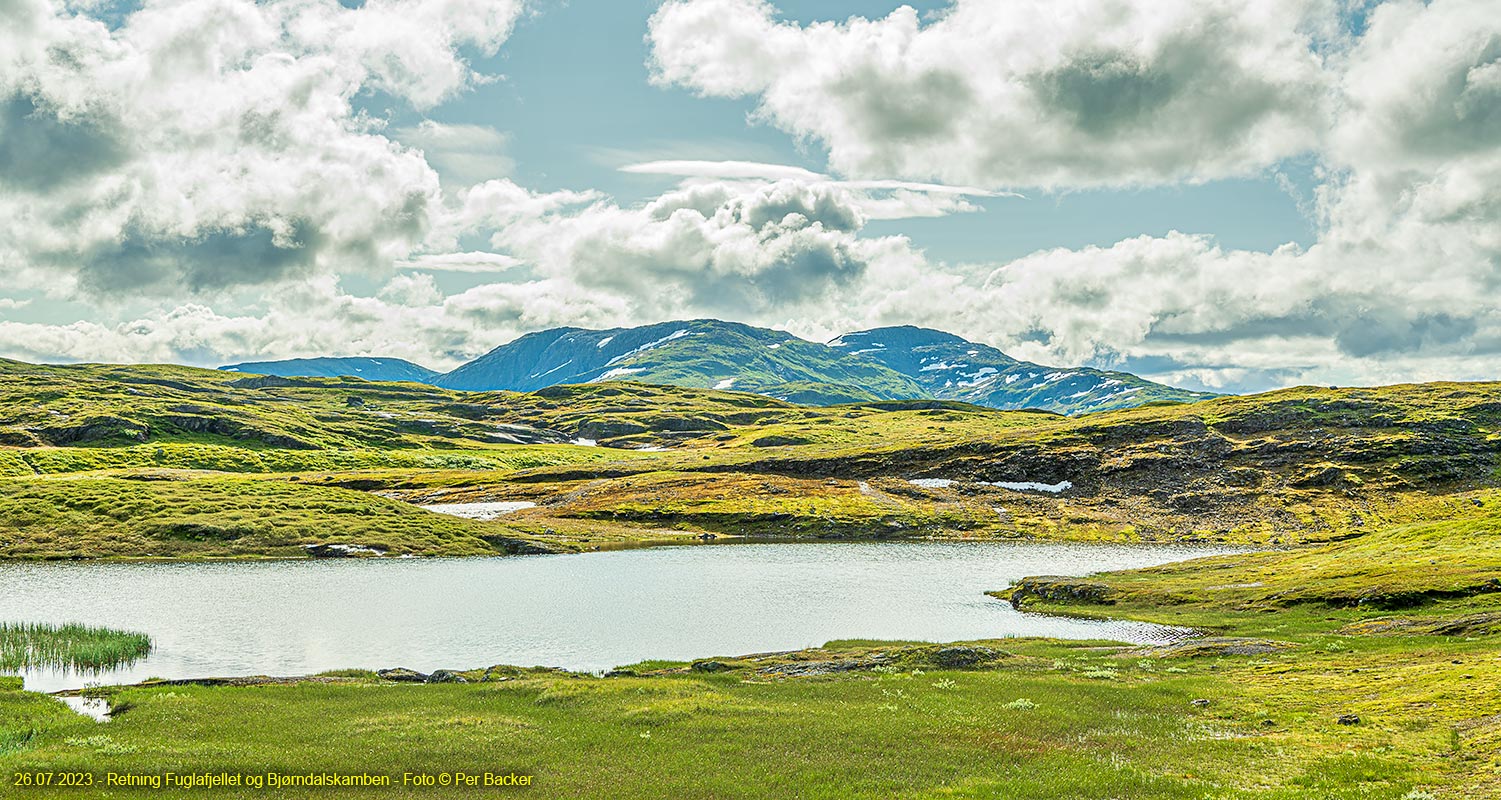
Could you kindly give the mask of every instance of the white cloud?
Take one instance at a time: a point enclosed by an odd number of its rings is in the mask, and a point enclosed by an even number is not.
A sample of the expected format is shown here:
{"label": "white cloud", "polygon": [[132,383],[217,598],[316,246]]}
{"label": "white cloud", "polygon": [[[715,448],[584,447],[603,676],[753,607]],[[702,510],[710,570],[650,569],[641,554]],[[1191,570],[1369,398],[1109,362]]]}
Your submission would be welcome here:
{"label": "white cloud", "polygon": [[508,34],[521,6],[518,0],[371,0],[352,10],[333,0],[148,0],[113,29],[99,19],[39,0],[13,0],[0,7],[0,240],[14,243],[20,266],[53,272],[53,283],[72,281],[101,296],[148,291],[212,290],[244,284],[301,279],[318,273],[386,267],[421,243],[442,210],[437,177],[422,155],[391,140],[350,104],[357,92],[379,91],[423,109],[475,82],[459,48],[492,53]]}
{"label": "white cloud", "polygon": [[1015,192],[1000,192],[974,187],[892,180],[839,180],[795,166],[739,161],[694,161],[681,160],[637,163],[620,167],[621,171],[638,174],[659,174],[686,178],[685,187],[718,181],[740,181],[760,185],[768,185],[780,181],[812,187],[829,187],[840,191],[870,219],[894,219],[941,216],[954,213],[979,211],[966,197],[1023,197]]}
{"label": "white cloud", "polygon": [[397,269],[471,273],[503,273],[522,265],[522,261],[512,256],[494,253],[476,251],[423,255],[398,261],[396,265]]}
{"label": "white cloud", "polygon": [[163,362],[209,366],[258,359],[336,355],[400,357],[438,368],[450,368],[507,340],[536,329],[567,324],[614,324],[622,320],[623,306],[557,280],[483,286],[446,298],[434,297],[429,276],[398,276],[376,297],[354,297],[340,290],[333,279],[319,278],[288,291],[274,308],[259,314],[224,314],[202,304],[185,304],[116,323],[81,321],[68,324],[19,323],[0,320],[0,356],[36,361]]}
{"label": "white cloud", "polygon": [[809,182],[824,180],[825,175],[795,166],[731,160],[721,161],[687,160],[660,160],[628,164],[619,168],[623,172],[641,174],[653,174],[702,178],[778,180],[798,180]]}
{"label": "white cloud", "polygon": [[959,0],[926,25],[911,7],[901,7],[883,19],[802,25],[778,20],[775,7],[764,0],[669,0],[652,17],[649,34],[654,79],[712,96],[756,98],[759,117],[793,134],[823,142],[834,170],[851,177],[915,179],[995,187],[1154,184],[1246,174],[1317,146],[1324,124],[1328,80],[1317,46],[1338,5],[1330,0],[1075,0],[1063,4],[1052,0]]}
{"label": "white cloud", "polygon": [[403,143],[422,150],[427,159],[445,180],[466,186],[508,176],[514,169],[515,163],[506,153],[508,138],[506,134],[486,126],[462,124],[446,124],[424,119],[418,126],[398,129],[394,132],[396,139]]}
{"label": "white cloud", "polygon": [[[24,358],[219,361],[329,354],[377,354],[448,367],[523,332],[559,325],[611,326],[709,314],[786,328],[814,339],[873,325],[913,323],[948,329],[1042,363],[1112,363],[1158,377],[1235,388],[1291,383],[1494,377],[1501,336],[1501,24],[1487,0],[1392,0],[1375,8],[1360,39],[1328,32],[1330,8],[1314,0],[1041,3],[961,1],[927,24],[906,9],[882,20],[793,26],[753,0],[674,0],[653,21],[654,62],[661,78],[712,95],[755,95],[766,120],[828,146],[832,174],[746,161],[657,160],[624,169],[683,178],[683,184],[642,205],[624,206],[595,191],[534,192],[510,179],[453,180],[455,154],[503,155],[503,136],[467,126],[421,126],[396,134],[422,146],[425,159],[352,110],[352,94],[378,88],[420,107],[474,82],[454,48],[497,46],[509,24],[485,6],[430,0],[347,9],[319,0],[252,5],[244,0],[155,0],[117,31],[32,0],[10,0],[0,32],[0,249],[9,287],[53,288],[215,287],[283,279],[275,309],[246,314],[187,303],[134,319],[54,325],[0,323],[0,354]],[[1000,187],[1170,183],[1246,173],[1310,149],[1318,157],[1317,243],[1262,252],[1232,250],[1191,232],[1129,238],[1106,247],[1044,250],[1002,265],[937,263],[902,236],[870,236],[869,221],[971,211]],[[399,269],[373,298],[342,293],[329,273],[377,264]],[[505,273],[505,280],[443,298],[437,272]],[[382,34],[398,7],[412,41]],[[448,171],[446,194],[426,159]]]}

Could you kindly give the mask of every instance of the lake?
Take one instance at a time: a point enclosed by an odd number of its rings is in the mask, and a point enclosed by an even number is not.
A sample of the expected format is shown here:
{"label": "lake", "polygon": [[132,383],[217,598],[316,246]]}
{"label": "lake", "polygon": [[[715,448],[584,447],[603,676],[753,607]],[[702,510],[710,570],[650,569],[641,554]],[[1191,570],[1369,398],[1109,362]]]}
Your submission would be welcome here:
{"label": "lake", "polygon": [[1019,636],[1108,639],[1137,643],[1166,642],[1184,635],[1182,629],[1132,622],[1078,620],[1016,611],[1007,602],[984,595],[1027,575],[1074,575],[1159,564],[1228,551],[1223,548],[1158,545],[933,542],[821,543],[743,543],[664,547],[571,555],[465,559],[362,559],[221,563],[0,563],[0,620],[55,623],[80,622],[148,633],[156,643],[148,659],[92,676],[40,670],[25,673],[27,689],[46,690],[164,678],[259,675],[293,676],[340,668],[468,669],[500,663],[599,671],[649,658],[686,659],[802,648],[848,638],[948,641]]}

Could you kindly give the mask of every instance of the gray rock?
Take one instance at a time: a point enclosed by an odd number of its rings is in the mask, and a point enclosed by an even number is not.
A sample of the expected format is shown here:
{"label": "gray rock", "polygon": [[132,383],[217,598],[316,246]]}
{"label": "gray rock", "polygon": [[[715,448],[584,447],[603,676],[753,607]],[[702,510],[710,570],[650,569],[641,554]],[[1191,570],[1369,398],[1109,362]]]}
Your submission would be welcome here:
{"label": "gray rock", "polygon": [[396,682],[403,682],[418,683],[425,682],[429,679],[427,675],[416,671],[405,668],[391,668],[393,669],[380,670],[376,672],[377,676],[385,680]]}
{"label": "gray rock", "polygon": [[469,681],[464,677],[449,670],[443,669],[439,669],[430,674],[425,681],[428,683],[466,683]]}
{"label": "gray rock", "polygon": [[1195,699],[1191,701],[1191,705],[1195,707],[1202,708],[1208,707],[1210,704],[1210,700],[1201,698],[1199,699]]}
{"label": "gray rock", "polygon": [[728,671],[734,668],[723,662],[711,660],[702,660],[691,663],[691,670],[695,672],[714,673]]}
{"label": "gray rock", "polygon": [[1355,714],[1343,714],[1336,719],[1337,723],[1341,725],[1358,725],[1361,721],[1359,716]]}

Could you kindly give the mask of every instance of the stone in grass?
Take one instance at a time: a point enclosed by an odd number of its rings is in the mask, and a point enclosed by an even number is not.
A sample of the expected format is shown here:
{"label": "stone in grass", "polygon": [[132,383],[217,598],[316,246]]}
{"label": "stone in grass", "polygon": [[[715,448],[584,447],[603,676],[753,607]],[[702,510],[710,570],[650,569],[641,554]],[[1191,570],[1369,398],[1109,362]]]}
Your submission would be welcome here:
{"label": "stone in grass", "polygon": [[467,683],[468,679],[452,671],[444,669],[439,669],[430,674],[427,678],[426,683]]}
{"label": "stone in grass", "polygon": [[1000,653],[990,648],[975,646],[952,646],[940,648],[929,657],[929,662],[935,666],[946,668],[965,668],[996,659]]}
{"label": "stone in grass", "polygon": [[713,673],[727,671],[733,669],[730,665],[723,662],[711,660],[694,661],[691,665],[691,670],[697,672]]}
{"label": "stone in grass", "polygon": [[427,681],[429,676],[419,672],[405,668],[397,668],[376,671],[376,675],[384,680],[396,682],[421,683]]}
{"label": "stone in grass", "polygon": [[1195,707],[1202,708],[1208,707],[1210,704],[1210,700],[1202,698],[1191,700],[1191,705]]}
{"label": "stone in grass", "polygon": [[1355,714],[1342,714],[1336,720],[1339,725],[1358,725],[1361,721],[1359,716]]}

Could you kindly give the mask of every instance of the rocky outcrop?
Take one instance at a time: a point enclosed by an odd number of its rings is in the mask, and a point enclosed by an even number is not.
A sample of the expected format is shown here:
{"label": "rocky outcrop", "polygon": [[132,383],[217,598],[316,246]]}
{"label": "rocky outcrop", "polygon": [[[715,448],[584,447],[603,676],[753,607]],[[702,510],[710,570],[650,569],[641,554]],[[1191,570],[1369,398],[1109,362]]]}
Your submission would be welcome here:
{"label": "rocky outcrop", "polygon": [[1008,598],[1014,607],[1020,609],[1032,598],[1050,602],[1113,605],[1113,589],[1106,584],[1073,577],[1059,576],[1035,576],[1021,579],[1010,591]]}
{"label": "rocky outcrop", "polygon": [[1350,635],[1400,635],[1423,636],[1482,636],[1501,633],[1501,612],[1485,612],[1444,618],[1428,617],[1424,618],[1408,617],[1373,619],[1350,624],[1340,629],[1340,633]]}
{"label": "rocky outcrop", "polygon": [[929,663],[936,667],[950,669],[961,669],[970,668],[995,660],[1001,656],[1000,652],[991,648],[980,646],[967,646],[957,645],[939,648],[928,656]]}

